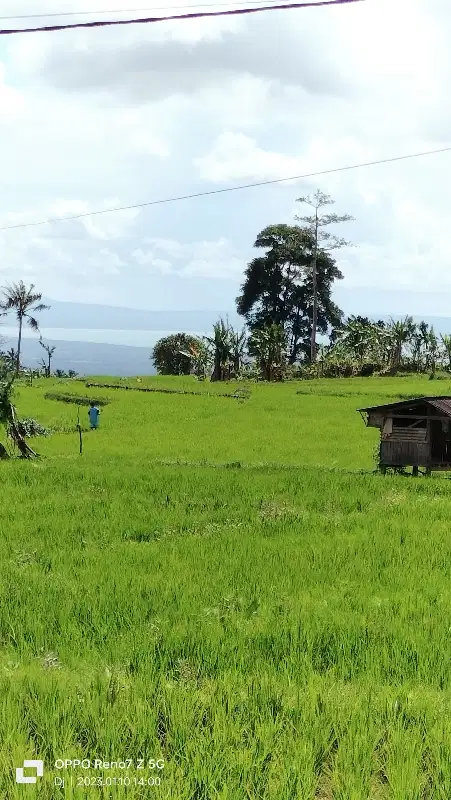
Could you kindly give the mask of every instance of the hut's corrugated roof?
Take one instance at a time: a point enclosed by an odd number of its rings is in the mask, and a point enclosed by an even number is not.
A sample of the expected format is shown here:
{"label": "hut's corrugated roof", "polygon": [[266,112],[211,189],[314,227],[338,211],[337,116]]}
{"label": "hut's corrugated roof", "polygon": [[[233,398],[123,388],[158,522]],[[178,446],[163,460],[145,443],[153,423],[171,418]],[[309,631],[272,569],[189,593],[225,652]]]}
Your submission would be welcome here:
{"label": "hut's corrugated roof", "polygon": [[447,396],[439,396],[437,397],[422,397],[409,399],[407,400],[370,407],[358,409],[359,412],[368,412],[386,409],[405,408],[413,407],[420,404],[427,404],[432,406],[447,416],[451,417],[451,397]]}
{"label": "hut's corrugated roof", "polygon": [[428,403],[442,412],[446,415],[451,416],[451,397],[444,397],[442,398],[436,398],[428,399]]}

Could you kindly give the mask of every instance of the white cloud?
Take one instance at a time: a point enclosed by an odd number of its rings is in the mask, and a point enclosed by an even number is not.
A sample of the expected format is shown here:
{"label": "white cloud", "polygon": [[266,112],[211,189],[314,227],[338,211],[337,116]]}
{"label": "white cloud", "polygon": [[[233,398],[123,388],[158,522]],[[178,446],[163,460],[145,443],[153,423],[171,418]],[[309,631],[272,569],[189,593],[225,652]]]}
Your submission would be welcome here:
{"label": "white cloud", "polygon": [[[451,11],[448,0],[380,0],[351,7],[262,13],[245,17],[64,33],[10,37],[0,48],[0,145],[3,191],[0,200],[0,226],[224,188],[237,183],[274,180],[448,145],[451,114],[447,100],[450,71],[448,51]],[[188,284],[228,281],[234,297],[258,230],[273,222],[290,222],[300,210],[295,198],[319,187],[336,198],[338,214],[349,210],[357,220],[342,233],[359,244],[358,249],[340,255],[346,286],[368,292],[375,288],[399,287],[410,293],[426,278],[445,292],[450,290],[448,212],[450,200],[451,154],[328,175],[251,191],[233,193],[53,225],[0,233],[0,277],[17,279],[24,273],[54,294],[105,297],[111,302],[139,293],[145,303],[155,280],[171,280],[171,306],[186,300]],[[3,0],[2,14],[34,13],[33,0]],[[111,0],[95,0],[98,10],[111,7]],[[40,10],[55,10],[52,0],[42,0]],[[78,9],[76,0],[66,1],[65,10]],[[123,0],[121,8],[134,8],[133,0]]]}
{"label": "white cloud", "polygon": [[138,264],[142,266],[146,266],[153,269],[158,273],[165,274],[169,274],[173,272],[173,267],[170,261],[156,257],[152,251],[145,251],[140,248],[131,253],[132,259]]}
{"label": "white cloud", "polygon": [[[321,134],[314,140],[310,142],[304,152],[299,147],[299,153],[294,155],[262,149],[255,140],[241,133],[227,132],[219,136],[209,153],[193,160],[203,180],[217,183],[248,180],[257,181],[274,180],[305,175],[327,168],[328,161],[331,169],[335,169],[332,164],[345,166],[351,163],[364,163],[376,157],[371,147],[362,145],[359,141],[351,136],[341,138],[333,147],[333,162],[331,158],[331,141]],[[288,186],[300,179],[288,180]]]}
{"label": "white cloud", "polygon": [[[236,278],[242,274],[244,261],[236,254],[227,239],[222,238],[216,241],[207,241],[184,243],[172,240],[156,239],[146,239],[146,244],[153,248],[146,251],[139,249],[132,254],[138,264],[148,264],[166,274],[170,272],[179,276],[188,278],[194,276],[210,279]],[[164,254],[167,258],[162,260],[157,254]]]}
{"label": "white cloud", "polygon": [[22,103],[21,94],[6,84],[5,67],[0,61],[0,120],[11,119],[17,118],[20,114]]}

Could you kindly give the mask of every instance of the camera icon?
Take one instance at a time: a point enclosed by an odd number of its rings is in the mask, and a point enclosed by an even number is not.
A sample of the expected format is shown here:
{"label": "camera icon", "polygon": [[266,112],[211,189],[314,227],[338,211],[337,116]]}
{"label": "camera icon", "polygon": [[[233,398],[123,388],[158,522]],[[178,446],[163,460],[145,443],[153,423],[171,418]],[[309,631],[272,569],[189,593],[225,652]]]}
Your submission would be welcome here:
{"label": "camera icon", "polygon": [[[24,760],[22,767],[16,768],[16,783],[21,784],[37,784],[37,779],[43,777],[44,771],[44,762],[41,760]],[[32,769],[36,771],[36,775],[34,776],[27,777],[23,774],[25,769]]]}

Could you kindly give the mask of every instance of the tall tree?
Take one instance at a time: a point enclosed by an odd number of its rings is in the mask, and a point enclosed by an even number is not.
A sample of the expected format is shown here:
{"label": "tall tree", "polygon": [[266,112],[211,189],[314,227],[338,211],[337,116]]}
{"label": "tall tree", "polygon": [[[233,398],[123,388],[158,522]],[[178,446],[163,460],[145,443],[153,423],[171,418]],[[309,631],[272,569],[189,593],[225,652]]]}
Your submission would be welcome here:
{"label": "tall tree", "polygon": [[316,343],[318,323],[318,255],[320,246],[324,250],[329,251],[351,246],[351,243],[324,230],[328,225],[352,221],[354,218],[348,214],[341,215],[333,214],[321,214],[319,210],[336,202],[329,196],[318,190],[314,195],[298,198],[297,202],[310,205],[314,210],[314,215],[301,217],[296,215],[295,220],[304,222],[308,227],[313,238],[313,245],[311,259],[312,291],[313,297],[310,354],[311,363],[316,360]]}
{"label": "tall tree", "polygon": [[22,280],[18,283],[10,285],[3,288],[4,301],[0,304],[0,309],[5,312],[14,311],[17,319],[19,328],[18,333],[18,342],[16,354],[16,375],[20,370],[20,361],[23,325],[25,321],[33,331],[39,331],[39,323],[34,315],[48,309],[48,306],[40,302],[42,299],[42,294],[34,291],[35,287],[33,283],[28,288]]}
{"label": "tall tree", "polygon": [[[309,229],[283,224],[269,226],[259,233],[254,246],[267,251],[264,255],[254,258],[247,266],[240,296],[236,300],[238,313],[245,318],[251,331],[273,325],[282,325],[288,341],[289,360],[292,364],[309,349],[308,345],[311,335],[313,297],[313,281],[310,265],[315,241]],[[317,317],[317,328],[322,333],[327,333],[329,326],[339,324],[342,313],[332,301],[331,294],[333,282],[343,277],[332,257],[320,248],[316,253]]]}

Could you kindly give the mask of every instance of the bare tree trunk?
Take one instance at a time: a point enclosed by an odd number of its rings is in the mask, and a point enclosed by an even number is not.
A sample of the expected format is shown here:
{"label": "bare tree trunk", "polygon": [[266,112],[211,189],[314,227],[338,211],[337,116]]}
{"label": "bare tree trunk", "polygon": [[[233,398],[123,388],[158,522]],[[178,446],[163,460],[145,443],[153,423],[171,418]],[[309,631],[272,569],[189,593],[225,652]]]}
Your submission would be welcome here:
{"label": "bare tree trunk", "polygon": [[311,363],[313,364],[316,360],[316,343],[317,321],[318,302],[317,279],[317,264],[318,242],[318,210],[316,207],[315,212],[315,236],[313,257],[312,264],[312,292],[313,296],[312,319],[311,346]]}
{"label": "bare tree trunk", "polygon": [[211,378],[211,382],[221,381],[221,364],[220,355],[217,353],[215,353],[214,363],[214,367],[213,372]]}
{"label": "bare tree trunk", "polygon": [[20,371],[20,361],[21,349],[22,333],[23,317],[19,317],[19,327],[18,342],[16,360],[16,374],[18,375]]}
{"label": "bare tree trunk", "polygon": [[39,458],[39,455],[29,447],[24,438],[21,434],[17,425],[14,408],[10,403],[10,431],[12,438],[23,458]]}

